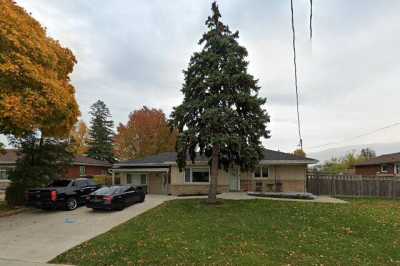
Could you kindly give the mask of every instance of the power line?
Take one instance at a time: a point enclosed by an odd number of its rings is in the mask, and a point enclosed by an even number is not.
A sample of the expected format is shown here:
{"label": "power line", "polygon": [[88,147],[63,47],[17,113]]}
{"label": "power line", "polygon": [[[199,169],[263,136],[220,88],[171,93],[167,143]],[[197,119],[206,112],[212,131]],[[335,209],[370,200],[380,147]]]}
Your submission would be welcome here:
{"label": "power line", "polygon": [[312,38],[313,32],[312,28],[312,24],[313,10],[313,0],[310,0],[310,14],[309,23],[310,37],[310,41]]}
{"label": "power line", "polygon": [[336,144],[340,144],[344,142],[346,142],[360,138],[374,134],[380,131],[400,125],[400,121],[377,129],[376,129],[372,131],[355,136],[341,140],[341,141],[325,143],[325,144],[315,146],[307,147],[307,149],[314,149],[332,145]]}
{"label": "power line", "polygon": [[296,51],[295,38],[296,40],[295,34],[294,17],[293,0],[290,0],[291,8],[291,17],[292,37],[293,55],[294,71],[295,85],[296,97],[296,101],[297,119],[298,127],[299,145],[302,150],[303,148],[303,142],[301,134],[300,111],[299,113],[299,100],[298,85],[297,70],[296,55]]}

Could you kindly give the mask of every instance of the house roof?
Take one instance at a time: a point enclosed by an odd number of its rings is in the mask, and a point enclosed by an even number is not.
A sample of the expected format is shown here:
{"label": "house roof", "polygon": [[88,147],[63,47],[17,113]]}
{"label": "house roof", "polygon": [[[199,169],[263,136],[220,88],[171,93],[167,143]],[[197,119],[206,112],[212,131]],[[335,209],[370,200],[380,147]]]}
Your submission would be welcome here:
{"label": "house roof", "polygon": [[106,161],[99,160],[84,156],[75,156],[72,163],[74,165],[87,165],[98,166],[111,167],[112,165],[112,164]]}
{"label": "house roof", "polygon": [[[114,164],[114,167],[133,166],[166,166],[170,165],[175,164],[177,157],[177,152],[166,152],[155,155],[149,156],[142,159],[121,161]],[[288,153],[266,149],[264,149],[264,157],[261,161],[261,163],[266,164],[311,164],[319,162],[314,159],[301,157]],[[196,158],[196,162],[208,162],[209,159],[203,155],[198,154]],[[188,156],[188,162],[190,159]]]}
{"label": "house roof", "polygon": [[[98,160],[84,156],[75,156],[73,159],[72,164],[75,165],[87,165],[98,166],[111,167],[112,165],[111,163],[104,161]],[[21,155],[18,155],[18,150],[16,149],[5,149],[4,153],[0,153],[0,165],[4,165],[15,164],[17,159]]]}
{"label": "house roof", "polygon": [[394,153],[390,154],[386,154],[372,158],[366,161],[359,163],[355,164],[355,166],[361,166],[374,165],[378,165],[388,163],[393,163],[400,162],[400,153]]}

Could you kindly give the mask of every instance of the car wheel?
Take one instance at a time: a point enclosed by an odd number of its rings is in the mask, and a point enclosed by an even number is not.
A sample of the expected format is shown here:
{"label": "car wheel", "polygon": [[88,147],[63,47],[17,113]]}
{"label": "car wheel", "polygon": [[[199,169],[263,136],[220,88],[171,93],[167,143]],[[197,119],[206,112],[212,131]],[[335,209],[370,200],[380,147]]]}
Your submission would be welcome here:
{"label": "car wheel", "polygon": [[144,202],[145,198],[144,194],[140,199],[139,201],[140,203]]}
{"label": "car wheel", "polygon": [[66,206],[67,210],[71,211],[76,209],[78,207],[78,203],[76,199],[72,197],[70,198],[68,198],[66,202]]}

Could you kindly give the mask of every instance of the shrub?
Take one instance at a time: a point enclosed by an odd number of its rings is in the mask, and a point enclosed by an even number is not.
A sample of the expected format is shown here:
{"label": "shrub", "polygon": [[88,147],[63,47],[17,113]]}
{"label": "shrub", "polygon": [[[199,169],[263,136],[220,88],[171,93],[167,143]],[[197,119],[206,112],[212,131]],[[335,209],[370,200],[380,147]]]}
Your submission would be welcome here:
{"label": "shrub", "polygon": [[25,192],[27,188],[21,184],[17,184],[11,183],[10,186],[8,186],[6,190],[5,199],[9,207],[10,206],[11,207],[24,205],[25,201]]}
{"label": "shrub", "polygon": [[96,183],[96,184],[109,186],[112,185],[112,177],[103,175],[96,175],[92,177],[94,178],[93,179]]}

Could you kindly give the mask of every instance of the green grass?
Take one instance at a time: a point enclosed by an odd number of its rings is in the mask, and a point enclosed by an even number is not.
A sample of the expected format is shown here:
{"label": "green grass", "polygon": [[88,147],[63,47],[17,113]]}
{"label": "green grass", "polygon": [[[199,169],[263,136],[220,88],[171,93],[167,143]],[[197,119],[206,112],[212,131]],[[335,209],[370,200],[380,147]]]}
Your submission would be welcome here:
{"label": "green grass", "polygon": [[212,206],[207,205],[201,200],[191,200],[187,199],[168,202],[139,216],[115,228],[108,232],[78,246],[55,258],[52,262],[80,265],[184,265],[188,264],[281,265],[400,265],[400,201],[371,199],[351,200],[349,204],[326,204],[262,200],[242,201],[224,201],[222,205]]}

